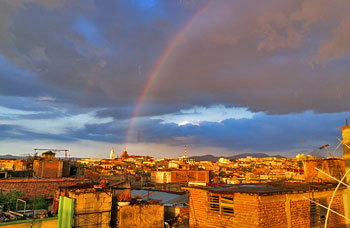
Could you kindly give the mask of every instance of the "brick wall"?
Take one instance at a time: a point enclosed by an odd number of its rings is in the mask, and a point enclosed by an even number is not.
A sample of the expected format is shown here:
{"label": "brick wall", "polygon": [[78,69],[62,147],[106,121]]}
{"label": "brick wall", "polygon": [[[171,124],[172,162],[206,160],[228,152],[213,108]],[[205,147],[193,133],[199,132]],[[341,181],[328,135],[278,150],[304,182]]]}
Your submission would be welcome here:
{"label": "brick wall", "polygon": [[332,182],[337,183],[335,180],[317,171],[315,168],[317,168],[324,171],[325,172],[338,179],[338,180],[342,178],[345,173],[345,164],[344,160],[340,159],[315,159],[313,160],[306,160],[304,163],[304,176],[306,181],[310,181],[311,182],[316,180],[321,180],[325,182]]}
{"label": "brick wall", "polygon": [[294,228],[301,227],[299,228],[306,227],[310,227],[310,201],[308,200],[302,199],[304,200],[295,200],[291,201],[291,219],[292,227],[296,227]]}
{"label": "brick wall", "polygon": [[1,191],[6,192],[13,190],[20,190],[25,194],[20,198],[26,199],[30,199],[35,196],[41,196],[47,199],[52,199],[56,190],[60,187],[71,186],[80,183],[89,183],[90,181],[86,179],[61,178],[53,179],[36,179],[12,179],[0,180],[0,187]]}
{"label": "brick wall", "polygon": [[[344,203],[342,194],[337,194],[334,198],[332,204],[331,209],[343,215],[345,215],[344,207]],[[343,218],[331,212],[330,211],[329,218],[329,222],[327,227],[332,228],[341,227],[345,222]],[[328,197],[327,202],[328,204],[329,202],[331,197]]]}
{"label": "brick wall", "polygon": [[[250,228],[259,227],[260,218],[259,203],[258,196],[256,195],[245,194],[235,193],[234,196],[234,221],[235,227]],[[233,227],[228,225],[224,227]],[[269,226],[272,227],[274,226]]]}
{"label": "brick wall", "polygon": [[[189,188],[190,194],[190,199],[189,206],[190,216],[189,221],[190,227],[229,227],[252,228],[271,228],[269,227],[280,228],[288,227],[297,228],[311,227],[310,208],[310,201],[304,197],[311,198],[310,193],[297,193],[283,194],[260,196],[256,194],[238,193],[232,193],[234,196],[234,212],[233,216],[221,214],[219,212],[209,211],[208,191],[203,189]],[[314,192],[312,198],[324,205],[328,205],[334,190],[327,190],[329,191]],[[343,215],[344,213],[343,191],[339,190],[334,199],[331,208]],[[345,224],[344,219],[334,213],[330,213],[329,218],[328,227],[332,228],[341,227]],[[316,228],[323,227],[323,225]]]}
{"label": "brick wall", "polygon": [[42,178],[57,178],[62,177],[63,160],[35,160],[33,165],[35,176]]}
{"label": "brick wall", "polygon": [[94,182],[98,182],[100,177],[99,173],[88,168],[86,168],[84,173],[84,177],[89,179],[90,180]]}
{"label": "brick wall", "polygon": [[209,182],[209,171],[201,170],[199,171],[171,171],[171,183],[186,183],[187,181],[192,182]]}
{"label": "brick wall", "polygon": [[151,171],[151,181],[155,183],[178,183],[197,182],[203,182],[208,183],[209,181],[209,171],[203,170],[170,170],[168,171]]}
{"label": "brick wall", "polygon": [[286,227],[287,223],[287,218],[285,201],[277,201],[275,202],[269,202],[267,203],[263,202],[259,203],[260,219],[260,227],[268,228],[272,227],[277,228],[282,228]]}
{"label": "brick wall", "polygon": [[[190,227],[212,228],[217,227],[232,227],[233,217],[229,215],[220,214],[216,212],[209,211],[208,199],[208,195],[207,191],[198,189],[190,189],[190,200],[189,204],[190,204],[189,212],[190,216],[189,221]],[[239,220],[245,220],[244,216],[239,215]],[[241,207],[243,204],[241,202]],[[244,226],[239,226],[242,227]]]}

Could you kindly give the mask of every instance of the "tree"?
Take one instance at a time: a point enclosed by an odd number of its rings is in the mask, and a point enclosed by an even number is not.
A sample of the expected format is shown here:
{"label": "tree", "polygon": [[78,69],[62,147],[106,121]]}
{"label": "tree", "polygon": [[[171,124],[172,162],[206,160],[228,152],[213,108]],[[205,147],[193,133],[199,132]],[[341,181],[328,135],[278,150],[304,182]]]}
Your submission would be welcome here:
{"label": "tree", "polygon": [[0,209],[4,210],[2,211],[12,210],[12,211],[16,210],[16,203],[17,199],[21,197],[23,194],[23,192],[22,191],[12,190],[14,191],[10,191],[5,194],[1,192],[0,193]]}
{"label": "tree", "polygon": [[219,174],[220,177],[224,176],[226,173],[223,171],[222,170]]}
{"label": "tree", "polygon": [[298,166],[301,170],[303,167],[303,162],[299,160],[300,161],[297,161]]}
{"label": "tree", "polygon": [[39,209],[47,209],[47,202],[42,196],[38,196],[40,197],[37,197],[35,201],[35,206],[34,203],[34,198],[32,198],[29,202],[29,209],[33,211],[34,205],[36,210]]}
{"label": "tree", "polygon": [[123,160],[128,158],[129,156],[125,148],[121,156],[122,161]]}

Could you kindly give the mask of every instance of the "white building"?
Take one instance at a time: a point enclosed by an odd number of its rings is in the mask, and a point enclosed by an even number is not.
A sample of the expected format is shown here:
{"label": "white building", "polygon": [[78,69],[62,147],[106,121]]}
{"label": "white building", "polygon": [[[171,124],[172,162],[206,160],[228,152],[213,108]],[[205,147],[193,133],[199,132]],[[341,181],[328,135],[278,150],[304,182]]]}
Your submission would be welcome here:
{"label": "white building", "polygon": [[110,152],[110,159],[115,159],[115,153],[113,147],[112,150]]}

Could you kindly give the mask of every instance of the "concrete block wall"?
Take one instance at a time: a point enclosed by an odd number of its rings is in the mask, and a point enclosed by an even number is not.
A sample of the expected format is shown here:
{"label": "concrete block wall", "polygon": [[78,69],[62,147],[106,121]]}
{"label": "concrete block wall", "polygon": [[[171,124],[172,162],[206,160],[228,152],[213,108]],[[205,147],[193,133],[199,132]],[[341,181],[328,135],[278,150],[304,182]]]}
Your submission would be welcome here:
{"label": "concrete block wall", "polygon": [[164,206],[160,204],[155,204],[149,205],[138,205],[118,206],[117,215],[118,228],[130,228],[134,227],[151,228],[164,228]]}
{"label": "concrete block wall", "polygon": [[81,193],[69,192],[69,198],[75,199],[74,224],[77,226],[82,225],[80,226],[89,225],[89,228],[110,228],[110,215],[112,207],[112,200],[111,193],[100,191],[96,192],[83,192]]}
{"label": "concrete block wall", "polygon": [[97,192],[79,193],[69,192],[69,198],[75,199],[76,201],[75,212],[77,213],[96,212],[111,211],[112,203],[112,199],[111,194],[107,194],[106,192],[100,191],[102,192]]}

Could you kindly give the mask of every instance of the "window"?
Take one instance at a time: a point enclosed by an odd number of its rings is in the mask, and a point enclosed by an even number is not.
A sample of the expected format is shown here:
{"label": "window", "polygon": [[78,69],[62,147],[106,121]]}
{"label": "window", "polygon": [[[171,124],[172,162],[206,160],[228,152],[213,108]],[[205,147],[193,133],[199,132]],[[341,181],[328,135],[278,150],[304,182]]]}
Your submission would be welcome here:
{"label": "window", "polygon": [[212,193],[209,197],[209,210],[214,211],[215,211],[219,212],[220,210],[220,196],[218,195],[212,195]]}
{"label": "window", "polygon": [[213,194],[209,194],[209,210],[212,211],[217,212],[221,214],[226,214],[231,215],[234,213],[233,202],[233,195],[225,195]]}
{"label": "window", "polygon": [[[325,222],[325,218],[327,211],[326,209],[312,202],[310,202],[310,211],[311,227],[322,226],[323,226]],[[326,200],[324,199],[319,199],[317,200],[313,199],[314,201],[318,201],[320,204],[325,205],[326,205]]]}
{"label": "window", "polygon": [[227,214],[233,214],[234,210],[233,207],[233,196],[222,196],[221,199],[221,203],[220,203],[221,208],[221,212]]}

